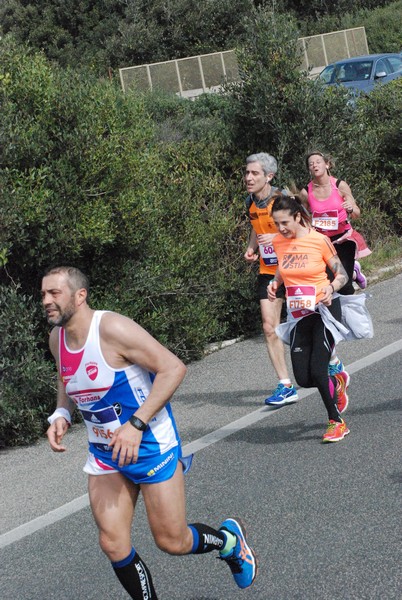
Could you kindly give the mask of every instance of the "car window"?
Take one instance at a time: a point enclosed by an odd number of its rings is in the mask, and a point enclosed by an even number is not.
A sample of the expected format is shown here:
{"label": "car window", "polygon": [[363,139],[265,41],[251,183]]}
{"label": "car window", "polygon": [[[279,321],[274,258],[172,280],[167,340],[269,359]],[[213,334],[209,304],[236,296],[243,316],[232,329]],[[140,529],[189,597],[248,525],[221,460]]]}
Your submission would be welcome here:
{"label": "car window", "polygon": [[329,65],[321,72],[319,76],[321,80],[325,83],[331,83],[333,80],[332,75],[333,77],[334,69],[334,65]]}
{"label": "car window", "polygon": [[385,59],[381,59],[377,61],[377,62],[375,70],[375,76],[376,74],[386,72],[384,73],[389,74],[391,73],[391,69],[389,65],[388,67],[387,61]]}
{"label": "car window", "polygon": [[402,70],[402,58],[394,57],[388,57],[388,60],[391,66],[392,72],[396,72],[400,70]]}
{"label": "car window", "polygon": [[356,71],[355,64],[351,63],[346,63],[342,65],[341,65],[339,69],[339,74],[338,72],[337,80],[341,82],[348,82],[356,80]]}
{"label": "car window", "polygon": [[363,62],[355,63],[356,73],[356,79],[357,81],[361,81],[368,80],[370,77],[372,66],[372,61],[361,61]]}

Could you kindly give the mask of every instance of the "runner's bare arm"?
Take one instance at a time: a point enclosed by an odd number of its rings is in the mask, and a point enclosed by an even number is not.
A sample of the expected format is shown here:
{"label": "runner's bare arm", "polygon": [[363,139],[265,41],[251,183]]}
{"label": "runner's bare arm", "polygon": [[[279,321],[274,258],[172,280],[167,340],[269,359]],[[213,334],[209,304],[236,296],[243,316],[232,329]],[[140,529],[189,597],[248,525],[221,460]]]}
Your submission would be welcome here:
{"label": "runner's bare arm", "polygon": [[349,278],[344,267],[343,266],[338,256],[339,255],[334,255],[329,261],[328,265],[332,271],[334,275],[334,279],[331,285],[334,287],[334,291],[338,291],[348,282]]}
{"label": "runner's bare arm", "polygon": [[268,299],[272,302],[276,300],[276,293],[278,289],[283,282],[283,280],[281,276],[278,268],[277,267],[276,272],[274,278],[272,279],[267,287],[267,291]]}
{"label": "runner's bare arm", "polygon": [[308,195],[307,191],[303,188],[299,193],[298,191],[298,196],[299,196],[305,208],[310,211],[310,206],[308,200]]}
{"label": "runner's bare arm", "polygon": [[334,280],[327,286],[321,289],[324,295],[321,301],[327,306],[331,304],[332,298],[332,294],[339,291],[347,282],[349,278],[338,256],[336,255],[329,260],[328,265],[332,271],[334,275]]}
{"label": "runner's bare arm", "polygon": [[[100,329],[102,352],[109,365],[115,368],[122,368],[130,364],[136,364],[155,374],[155,378],[149,395],[142,405],[133,413],[146,424],[150,422],[154,415],[162,409],[167,403],[184,378],[186,372],[186,368],[182,361],[155,339],[139,325],[127,317],[114,313],[107,313],[102,317]],[[128,464],[137,460],[139,447],[143,434],[128,422],[115,431],[110,443],[113,448],[113,460],[119,459],[119,465]]]}
{"label": "runner's bare arm", "polygon": [[273,238],[278,234],[276,233],[269,233],[267,234],[260,234],[257,236],[258,242],[259,244],[266,245],[271,245],[272,243]]}
{"label": "runner's bare arm", "polygon": [[[46,432],[49,443],[53,451],[58,452],[64,452],[67,448],[61,444],[62,440],[70,425],[71,420],[71,416],[74,410],[74,405],[67,395],[65,391],[64,385],[60,378],[58,366],[58,328],[54,328],[51,333],[49,339],[49,347],[55,359],[58,371],[57,390],[57,401],[56,410],[53,414],[55,418]],[[71,415],[69,420],[64,416],[57,416],[58,409],[62,409],[61,412],[66,411],[65,415]]]}
{"label": "runner's bare arm", "polygon": [[360,209],[357,204],[354,198],[350,187],[345,181],[341,181],[338,188],[340,193],[343,198],[343,207],[351,218],[356,218],[360,217]]}
{"label": "runner's bare arm", "polygon": [[259,256],[256,252],[258,245],[257,237],[254,229],[252,227],[251,230],[249,239],[248,246],[244,255],[245,260],[248,262],[254,262],[258,260]]}

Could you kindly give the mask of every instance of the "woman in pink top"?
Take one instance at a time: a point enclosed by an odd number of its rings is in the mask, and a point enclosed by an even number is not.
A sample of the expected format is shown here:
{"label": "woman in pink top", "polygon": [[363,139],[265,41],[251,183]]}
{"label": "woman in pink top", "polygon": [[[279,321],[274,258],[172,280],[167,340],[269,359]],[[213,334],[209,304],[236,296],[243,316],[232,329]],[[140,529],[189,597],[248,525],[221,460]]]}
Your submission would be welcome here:
{"label": "woman in pink top", "polygon": [[306,163],[312,178],[307,187],[302,190],[301,197],[306,206],[312,214],[312,223],[316,230],[328,236],[336,246],[338,255],[349,277],[348,283],[341,289],[339,293],[346,295],[354,293],[353,280],[355,279],[360,287],[366,288],[366,279],[360,269],[360,265],[354,258],[368,256],[371,252],[368,248],[362,236],[352,228],[350,221],[360,216],[360,210],[347,183],[342,180],[337,180],[330,175],[330,169],[334,167],[334,163],[332,157],[315,150],[307,156]]}

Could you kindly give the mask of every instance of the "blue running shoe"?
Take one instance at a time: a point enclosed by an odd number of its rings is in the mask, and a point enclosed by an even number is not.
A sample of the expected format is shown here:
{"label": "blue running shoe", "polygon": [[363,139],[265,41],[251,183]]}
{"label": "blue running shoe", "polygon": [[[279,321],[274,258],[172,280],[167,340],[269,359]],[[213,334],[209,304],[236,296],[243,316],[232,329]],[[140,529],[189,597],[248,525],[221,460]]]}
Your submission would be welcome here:
{"label": "blue running shoe", "polygon": [[339,363],[335,365],[331,364],[329,364],[328,369],[328,373],[330,376],[334,376],[340,373],[345,371],[343,362],[341,361],[339,361]]}
{"label": "blue running shoe", "polygon": [[279,406],[287,404],[296,402],[298,399],[297,389],[293,386],[287,387],[283,384],[279,383],[276,389],[273,394],[265,399],[265,404],[269,406]]}
{"label": "blue running shoe", "polygon": [[239,519],[228,518],[220,525],[220,530],[226,531],[234,535],[237,539],[235,547],[226,555],[220,554],[219,558],[227,562],[231,571],[235,581],[239,588],[244,589],[251,586],[257,574],[257,562],[255,554],[251,547],[247,544],[244,527]]}

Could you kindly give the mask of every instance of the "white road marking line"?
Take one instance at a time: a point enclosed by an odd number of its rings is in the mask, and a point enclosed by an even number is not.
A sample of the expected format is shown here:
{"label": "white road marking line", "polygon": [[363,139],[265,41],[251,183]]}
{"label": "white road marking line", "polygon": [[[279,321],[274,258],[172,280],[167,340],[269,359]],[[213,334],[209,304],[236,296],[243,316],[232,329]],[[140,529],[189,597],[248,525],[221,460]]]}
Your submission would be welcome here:
{"label": "white road marking line", "polygon": [[[89,506],[89,498],[87,493],[68,503],[9,531],[0,536],[0,549],[18,541]],[[183,447],[183,454],[185,455],[198,452],[251,425],[276,414],[277,410],[270,410],[263,407],[198,439]],[[397,352],[402,350],[402,339],[346,366],[348,372],[352,374],[370,366]],[[316,388],[309,390],[298,390],[299,400],[317,392]]]}

